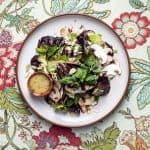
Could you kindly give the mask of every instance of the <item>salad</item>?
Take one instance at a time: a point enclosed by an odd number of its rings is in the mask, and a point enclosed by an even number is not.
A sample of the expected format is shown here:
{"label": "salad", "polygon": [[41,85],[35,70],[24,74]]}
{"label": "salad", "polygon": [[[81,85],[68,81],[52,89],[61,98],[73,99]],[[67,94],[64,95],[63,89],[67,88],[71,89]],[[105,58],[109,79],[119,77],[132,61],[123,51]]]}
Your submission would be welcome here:
{"label": "salad", "polygon": [[[111,87],[110,82],[115,76],[121,74],[121,70],[118,62],[115,56],[117,52],[111,45],[103,40],[102,35],[92,30],[87,30],[83,28],[70,28],[64,27],[60,29],[60,36],[45,36],[40,38],[36,50],[36,55],[32,57],[31,62],[31,67],[33,71],[32,78],[36,72],[36,76],[42,72],[42,76],[36,78],[32,82],[31,87],[38,86],[34,83],[39,81],[39,88],[32,88],[35,89],[44,88],[40,86],[42,82],[42,86],[49,84],[44,80],[44,74],[49,77],[50,82],[51,90],[45,94],[39,95],[37,96],[44,96],[46,102],[50,105],[56,110],[66,112],[73,112],[77,113],[84,112],[82,113],[88,112],[97,104],[101,96],[103,96],[109,93]],[[33,92],[36,93],[36,91]]]}

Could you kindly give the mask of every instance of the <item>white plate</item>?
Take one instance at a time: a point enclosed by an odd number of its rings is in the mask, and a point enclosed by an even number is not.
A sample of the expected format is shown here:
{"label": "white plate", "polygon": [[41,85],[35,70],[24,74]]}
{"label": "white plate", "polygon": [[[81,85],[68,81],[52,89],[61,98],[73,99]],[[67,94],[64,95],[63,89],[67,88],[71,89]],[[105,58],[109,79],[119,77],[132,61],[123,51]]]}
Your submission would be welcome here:
{"label": "white plate", "polygon": [[[95,122],[100,120],[107,116],[116,108],[122,99],[126,91],[128,84],[130,71],[128,55],[122,43],[119,38],[112,30],[112,29],[102,22],[95,18],[83,15],[79,15],[75,14],[69,15],[63,15],[51,18],[43,23],[34,30],[26,39],[22,47],[21,51],[19,55],[17,66],[17,79],[20,90],[24,98],[30,107],[40,116],[46,120],[58,125],[70,127],[78,127],[88,125]],[[99,103],[92,109],[90,113],[81,114],[78,116],[69,114],[59,113],[55,112],[53,108],[49,105],[41,98],[35,97],[31,95],[27,87],[26,69],[26,65],[30,63],[31,58],[35,55],[35,49],[37,46],[38,41],[42,36],[51,35],[55,35],[61,27],[68,26],[80,27],[82,24],[87,29],[96,31],[98,33],[102,34],[104,41],[106,41],[113,46],[113,48],[118,50],[118,54],[115,56],[118,58],[122,71],[121,75],[114,78],[111,82],[111,89],[109,93],[105,96],[100,97]]]}

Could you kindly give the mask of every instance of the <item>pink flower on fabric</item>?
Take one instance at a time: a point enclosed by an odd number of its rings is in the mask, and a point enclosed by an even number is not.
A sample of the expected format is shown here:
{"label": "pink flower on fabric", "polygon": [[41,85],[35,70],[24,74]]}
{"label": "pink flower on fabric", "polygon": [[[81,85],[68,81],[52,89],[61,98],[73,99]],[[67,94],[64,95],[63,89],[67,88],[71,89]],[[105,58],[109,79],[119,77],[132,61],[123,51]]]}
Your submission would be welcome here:
{"label": "pink flower on fabric", "polygon": [[20,139],[25,141],[28,140],[29,133],[28,135],[27,131],[23,130],[17,135],[21,138]]}
{"label": "pink flower on fabric", "polygon": [[26,115],[24,115],[20,117],[20,120],[21,124],[26,125],[30,123],[29,117]]}
{"label": "pink flower on fabric", "polygon": [[6,46],[0,47],[0,90],[2,90],[6,87],[13,87],[15,84],[15,68],[17,59],[19,44],[21,47],[21,43],[18,43],[12,46],[13,47],[8,47]]}
{"label": "pink flower on fabric", "polygon": [[[35,135],[32,137],[35,141],[37,146],[36,149],[36,150],[40,150],[46,148],[46,144],[49,144],[51,148],[58,150],[61,150],[67,146],[67,147],[71,146],[69,147],[78,148],[78,150],[81,145],[81,142],[79,137],[77,137],[73,131],[71,130],[73,129],[63,127],[55,126],[56,125],[52,126],[49,130],[49,132],[44,131],[40,132],[38,136],[35,136]],[[64,136],[66,139],[67,137],[68,143],[66,144],[65,145],[60,142],[59,137],[60,136]]]}
{"label": "pink flower on fabric", "polygon": [[120,144],[122,144],[122,145],[127,143],[131,143],[129,142],[134,143],[136,139],[136,133],[134,131],[130,130],[126,131],[127,130],[123,131],[123,134],[121,136],[119,140],[120,140]]}
{"label": "pink flower on fabric", "polygon": [[31,126],[33,130],[35,130],[40,131],[41,127],[42,129],[41,122],[39,122],[35,120],[36,121],[32,122],[32,126]]}
{"label": "pink flower on fabric", "polygon": [[125,47],[128,49],[133,49],[138,45],[143,45],[146,41],[146,37],[147,39],[150,35],[150,26],[149,28],[150,22],[147,17],[143,16],[140,15],[142,14],[138,12],[134,12],[128,13],[126,12],[122,14],[121,13],[120,18],[115,19],[112,24],[113,30],[119,35],[121,39],[124,43]]}
{"label": "pink flower on fabric", "polygon": [[10,32],[6,30],[2,30],[0,34],[0,48],[5,46],[6,47],[10,47],[12,44],[12,36]]}
{"label": "pink flower on fabric", "polygon": [[6,86],[7,87],[13,87],[15,84],[15,70],[14,72],[15,65],[15,61],[17,54],[15,50],[11,48],[3,47],[1,48],[0,49],[0,90],[4,90],[2,89]]}

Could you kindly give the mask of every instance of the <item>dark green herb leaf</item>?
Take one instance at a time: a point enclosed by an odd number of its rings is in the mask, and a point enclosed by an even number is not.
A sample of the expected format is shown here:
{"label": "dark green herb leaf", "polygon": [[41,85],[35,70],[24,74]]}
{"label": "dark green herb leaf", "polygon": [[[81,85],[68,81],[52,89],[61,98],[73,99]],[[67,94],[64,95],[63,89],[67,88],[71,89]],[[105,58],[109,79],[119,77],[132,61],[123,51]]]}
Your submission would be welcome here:
{"label": "dark green herb leaf", "polygon": [[60,80],[60,83],[65,84],[70,84],[76,81],[76,78],[72,76],[67,76],[65,77]]}
{"label": "dark green herb leaf", "polygon": [[74,100],[72,99],[68,99],[66,102],[66,106],[69,107],[73,105],[74,105]]}
{"label": "dark green herb leaf", "polygon": [[90,69],[88,70],[91,71],[94,73],[100,73],[101,71],[101,66],[97,57],[96,57],[92,54],[93,55],[89,55],[85,60],[84,65],[81,66],[85,67],[83,66],[85,65],[86,66]]}
{"label": "dark green herb leaf", "polygon": [[61,84],[70,85],[74,87],[79,87],[80,85],[77,81],[77,79],[73,76],[67,76],[59,80]]}
{"label": "dark green herb leaf", "polygon": [[74,99],[74,103],[77,104],[78,104],[79,100],[81,97],[81,95],[80,94],[76,94]]}
{"label": "dark green herb leaf", "polygon": [[94,75],[90,75],[90,74],[85,78],[85,82],[88,84],[96,84],[97,80],[98,80],[98,76]]}
{"label": "dark green herb leaf", "polygon": [[82,68],[78,68],[74,75],[73,76],[77,78],[82,82],[83,82],[87,74],[87,70]]}
{"label": "dark green herb leaf", "polygon": [[53,46],[52,48],[51,46],[48,50],[47,55],[48,59],[57,53],[60,49],[61,48],[57,46]]}
{"label": "dark green herb leaf", "polygon": [[92,72],[96,73],[100,73],[102,69],[103,68],[99,65],[101,64],[94,64],[96,65],[92,68]]}
{"label": "dark green herb leaf", "polygon": [[94,55],[91,55],[87,56],[87,58],[85,60],[84,64],[90,67],[94,65],[96,61],[97,64],[97,62],[96,57]]}
{"label": "dark green herb leaf", "polygon": [[84,65],[86,64],[81,64],[80,67],[86,69],[88,69],[88,66]]}
{"label": "dark green herb leaf", "polygon": [[92,54],[93,55],[88,56],[86,60],[85,61],[85,65],[86,65],[91,68],[93,68],[95,66],[99,66],[99,61],[97,57]]}

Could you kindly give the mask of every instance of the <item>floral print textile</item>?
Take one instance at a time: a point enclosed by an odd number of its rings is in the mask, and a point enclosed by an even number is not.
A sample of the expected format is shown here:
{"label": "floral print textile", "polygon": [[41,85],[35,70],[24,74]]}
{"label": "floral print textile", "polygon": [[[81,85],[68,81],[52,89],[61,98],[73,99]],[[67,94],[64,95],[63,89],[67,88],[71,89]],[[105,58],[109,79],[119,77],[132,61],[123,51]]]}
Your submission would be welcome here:
{"label": "floral print textile", "polygon": [[[123,0],[125,1],[113,0],[29,0],[0,0],[0,149],[5,150],[150,150],[150,78],[150,0]],[[90,126],[79,128],[69,128],[57,126],[43,120],[30,110],[20,94],[16,82],[16,75],[15,70],[19,51],[26,36],[40,23],[53,16],[66,13],[76,13],[90,15],[102,20],[112,28],[118,35],[126,48],[130,58],[131,68],[130,81],[128,91],[122,102],[114,112],[104,120]]]}
{"label": "floral print textile", "polygon": [[147,39],[150,35],[150,29],[148,27],[150,24],[150,22],[147,17],[143,16],[141,16],[141,13],[137,12],[133,12],[129,13],[125,12],[126,13],[121,14],[119,20],[118,18],[114,20],[114,22],[112,24],[114,31],[119,35],[121,39],[124,43],[125,47],[128,49],[132,49],[136,47],[136,45],[143,45],[146,41],[146,37]]}

